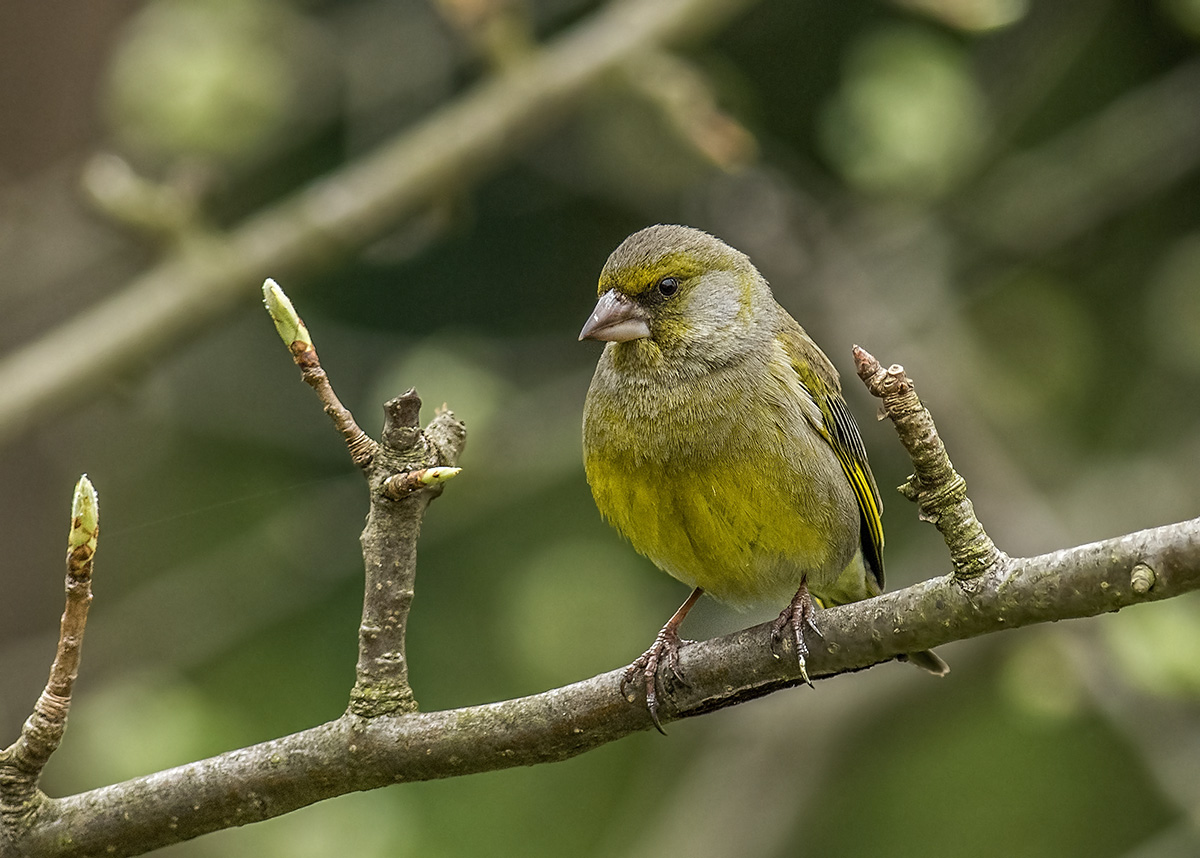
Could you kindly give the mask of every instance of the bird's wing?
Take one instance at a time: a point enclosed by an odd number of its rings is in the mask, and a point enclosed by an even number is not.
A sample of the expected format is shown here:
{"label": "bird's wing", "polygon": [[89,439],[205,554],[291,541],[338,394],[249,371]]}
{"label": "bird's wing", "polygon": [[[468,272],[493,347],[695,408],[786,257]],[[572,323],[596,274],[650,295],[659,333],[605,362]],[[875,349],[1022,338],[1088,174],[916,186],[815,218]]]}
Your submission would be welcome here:
{"label": "bird's wing", "polygon": [[861,434],[840,392],[836,371],[816,344],[797,326],[781,332],[781,340],[802,385],[820,410],[821,419],[818,423],[813,416],[809,418],[816,430],[830,445],[840,463],[857,499],[863,525],[862,546],[866,563],[881,590],[884,586],[882,508],[882,501],[870,468]]}

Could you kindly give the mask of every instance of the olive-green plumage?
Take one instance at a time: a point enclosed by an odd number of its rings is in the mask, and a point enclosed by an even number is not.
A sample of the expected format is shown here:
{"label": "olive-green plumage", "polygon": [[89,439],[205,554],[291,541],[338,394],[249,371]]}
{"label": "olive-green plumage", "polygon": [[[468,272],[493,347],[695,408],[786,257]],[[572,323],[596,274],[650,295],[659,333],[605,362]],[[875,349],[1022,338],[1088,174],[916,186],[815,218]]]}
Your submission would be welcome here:
{"label": "olive-green plumage", "polygon": [[[841,397],[837,374],[825,355],[772,296],[769,286],[746,256],[703,232],[680,226],[654,226],[632,235],[611,255],[600,276],[600,295],[615,290],[644,311],[650,336],[606,345],[589,390],[583,419],[586,474],[601,513],[642,553],[675,578],[733,604],[790,599],[806,574],[811,592],[827,604],[854,601],[880,592],[883,586],[881,505],[857,429]],[[666,277],[677,280],[676,292],[666,297],[656,285]]]}
{"label": "olive-green plumage", "polygon": [[881,502],[858,430],[842,398],[837,373],[824,353],[773,297],[770,288],[747,256],[701,230],[658,224],[631,235],[610,255],[599,277],[600,301],[580,337],[607,340],[587,395],[583,431],[586,476],[601,513],[644,555],[677,579],[734,605],[791,599],[803,583],[824,604],[843,604],[878,594],[883,589]]}

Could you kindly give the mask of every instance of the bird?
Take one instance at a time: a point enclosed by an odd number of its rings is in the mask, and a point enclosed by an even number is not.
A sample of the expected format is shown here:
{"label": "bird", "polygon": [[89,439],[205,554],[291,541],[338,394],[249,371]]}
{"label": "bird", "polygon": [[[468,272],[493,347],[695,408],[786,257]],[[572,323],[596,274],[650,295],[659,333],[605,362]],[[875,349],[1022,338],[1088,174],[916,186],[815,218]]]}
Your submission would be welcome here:
{"label": "bird", "polygon": [[[768,283],[746,255],[705,231],[681,225],[657,224],[631,234],[610,254],[599,275],[597,302],[578,338],[605,342],[587,393],[583,419],[583,456],[587,480],[600,513],[643,555],[665,572],[694,589],[647,649],[622,673],[621,693],[640,678],[644,681],[646,705],[655,728],[663,732],[658,713],[658,682],[683,681],[679,671],[680,624],[702,594],[740,607],[770,601],[786,605],[772,626],[772,647],[777,649],[786,635],[792,639],[803,679],[807,682],[805,629],[819,635],[816,606],[842,605],[878,595],[884,589],[882,502],[859,430],[842,396],[838,374],[828,357],[775,298]],[[908,654],[907,659],[939,676],[949,671],[946,663],[931,650]]]}

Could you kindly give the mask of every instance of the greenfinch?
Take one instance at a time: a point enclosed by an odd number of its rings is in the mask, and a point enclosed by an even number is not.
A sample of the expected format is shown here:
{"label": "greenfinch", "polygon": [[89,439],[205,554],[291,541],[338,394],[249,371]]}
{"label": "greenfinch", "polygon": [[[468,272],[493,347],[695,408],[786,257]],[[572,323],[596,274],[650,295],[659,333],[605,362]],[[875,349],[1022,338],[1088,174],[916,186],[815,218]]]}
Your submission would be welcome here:
{"label": "greenfinch", "polygon": [[[884,587],[882,505],[860,434],[842,396],[837,371],[800,325],[775,301],[768,284],[746,255],[704,232],[682,225],[654,225],[629,236],[609,257],[599,276],[599,300],[578,338],[606,341],[587,395],[582,426],[586,476],[601,514],[663,571],[695,589],[646,651],[626,669],[621,688],[642,677],[650,716],[659,730],[657,682],[678,679],[679,624],[703,592],[735,607],[772,600],[786,605],[773,627],[772,646],[789,633],[806,682],[804,627],[817,631],[813,596],[826,606],[849,603],[880,594]],[[932,651],[908,655],[909,660],[939,675],[948,668]]]}

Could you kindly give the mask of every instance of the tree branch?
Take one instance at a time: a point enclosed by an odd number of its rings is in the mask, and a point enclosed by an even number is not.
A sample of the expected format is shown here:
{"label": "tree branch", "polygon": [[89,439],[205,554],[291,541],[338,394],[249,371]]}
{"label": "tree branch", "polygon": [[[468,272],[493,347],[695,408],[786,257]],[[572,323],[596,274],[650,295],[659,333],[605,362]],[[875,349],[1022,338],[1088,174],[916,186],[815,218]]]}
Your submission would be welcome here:
{"label": "tree branch", "polygon": [[[619,694],[620,669],[575,684],[520,699],[441,712],[361,718],[352,714],[303,732],[141,778],[46,803],[39,824],[21,843],[25,853],[47,856],[96,854],[133,855],[219,829],[271,818],[329,797],[401,782],[420,781],[562,760],[652,726],[644,706],[624,700]],[[969,596],[948,576],[821,613],[824,639],[811,642],[808,669],[814,679],[866,668],[908,651],[929,648],[991,632],[1064,619],[1087,617],[1200,589],[1200,523],[1198,519],[1014,562],[1001,574],[987,577]],[[664,701],[659,716],[667,721],[709,712],[802,683],[796,663],[772,654],[768,623],[682,649],[682,668],[690,682]],[[1142,596],[1131,583],[1132,570],[1141,562],[1155,571],[1153,587]]]}
{"label": "tree branch", "polygon": [[268,278],[263,285],[264,304],[278,332],[292,355],[294,363],[302,370],[302,378],[314,391],[324,406],[324,410],[344,439],[353,463],[364,470],[369,466],[379,447],[358,425],[350,411],[344,407],[334,391],[326,373],[322,367],[310,333],[288,297],[273,279]]}

